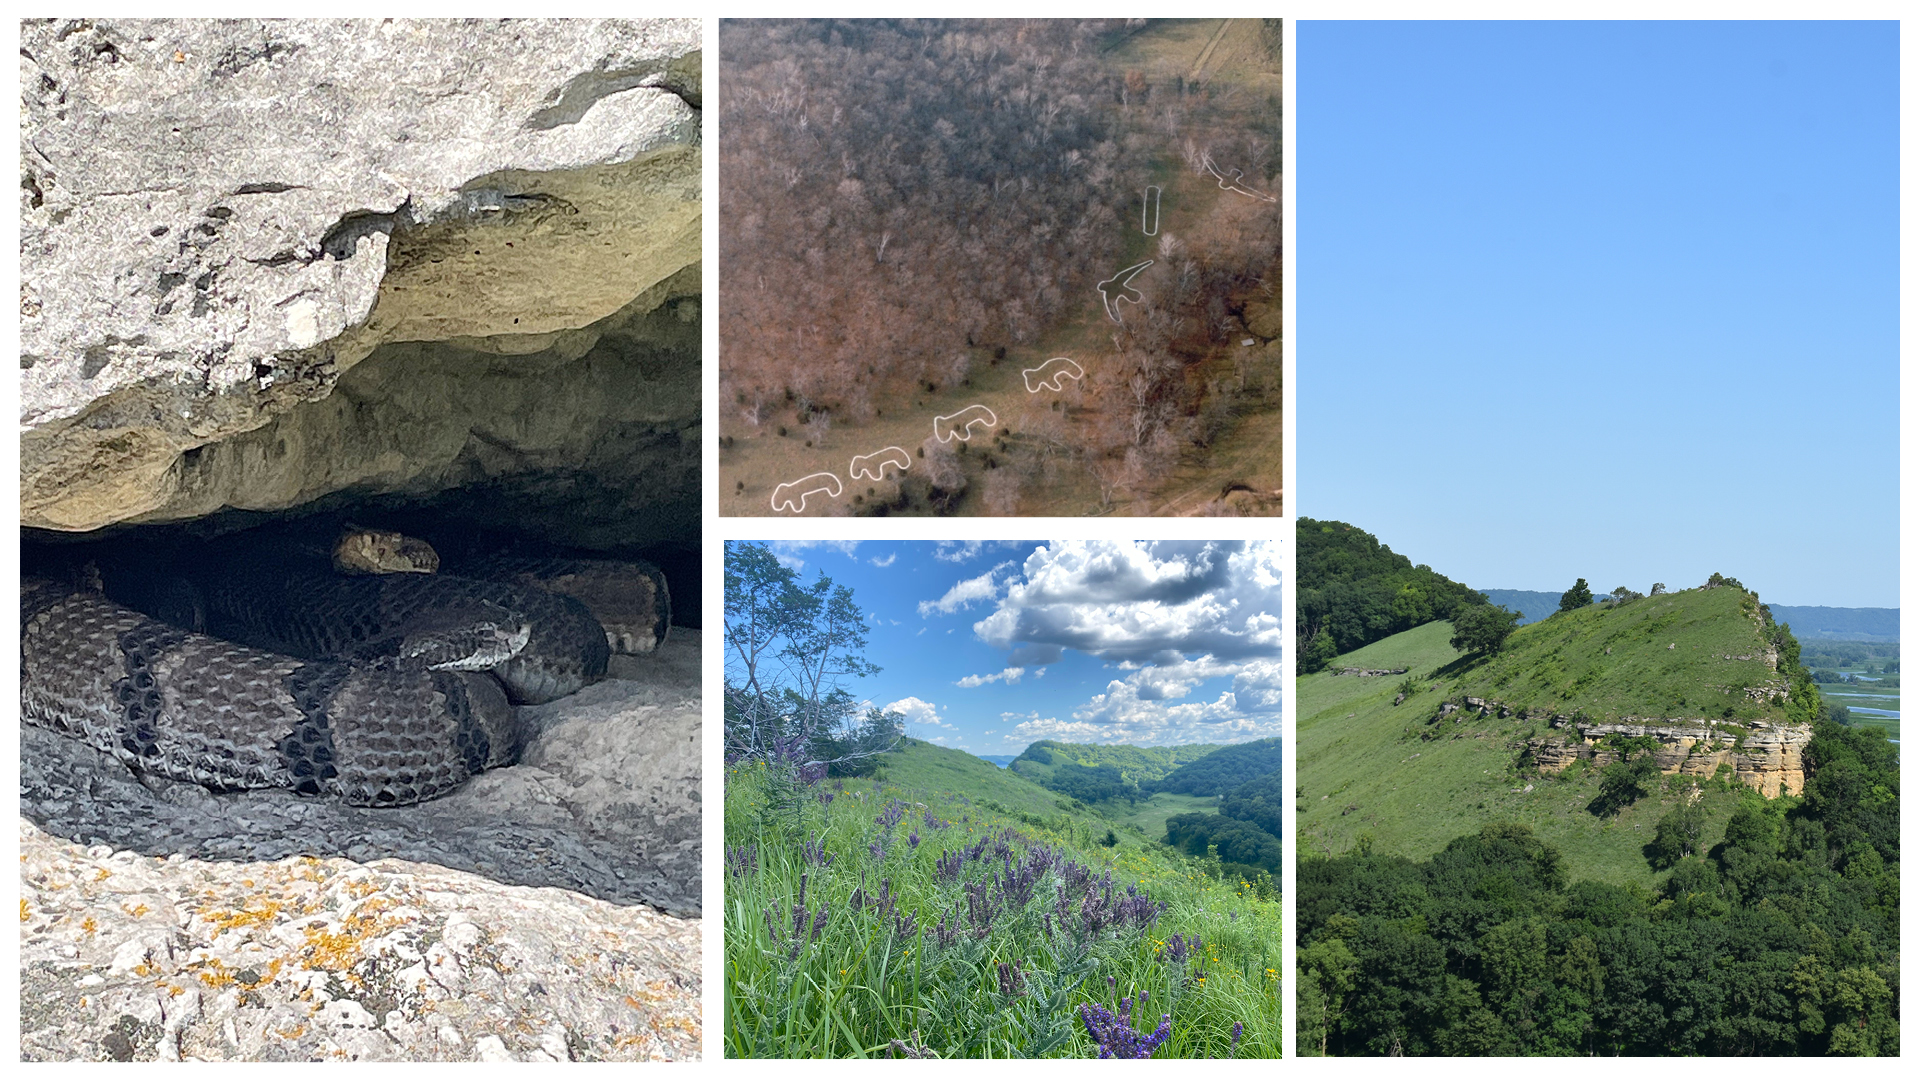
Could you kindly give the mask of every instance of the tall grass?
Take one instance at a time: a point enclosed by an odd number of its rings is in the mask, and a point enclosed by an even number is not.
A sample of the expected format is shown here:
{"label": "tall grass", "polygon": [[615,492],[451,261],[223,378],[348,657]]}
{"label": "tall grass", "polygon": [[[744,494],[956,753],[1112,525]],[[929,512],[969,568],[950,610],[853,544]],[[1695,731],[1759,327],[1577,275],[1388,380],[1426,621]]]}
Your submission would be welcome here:
{"label": "tall grass", "polygon": [[1153,1057],[1279,1057],[1281,1050],[1280,905],[1244,882],[1218,880],[1176,852],[1078,847],[1068,834],[1014,823],[960,795],[928,794],[864,780],[805,785],[778,771],[758,765],[730,769],[726,781],[725,1053],[740,1057],[1095,1057],[1102,1051],[1083,1018],[1083,1007],[1130,1013],[1132,1028],[1144,1038],[1166,1017],[1168,1030]]}

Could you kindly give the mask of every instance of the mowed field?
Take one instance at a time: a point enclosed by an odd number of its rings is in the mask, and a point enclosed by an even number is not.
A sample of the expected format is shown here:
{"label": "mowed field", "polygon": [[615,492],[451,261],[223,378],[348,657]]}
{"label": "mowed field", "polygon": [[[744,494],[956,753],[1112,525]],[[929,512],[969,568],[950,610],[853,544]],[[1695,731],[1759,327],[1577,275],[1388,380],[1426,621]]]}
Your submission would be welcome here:
{"label": "mowed field", "polygon": [[[1494,822],[1523,822],[1563,854],[1571,879],[1652,885],[1665,875],[1650,870],[1641,848],[1653,839],[1655,823],[1684,796],[1656,784],[1654,793],[1614,818],[1596,817],[1585,809],[1598,793],[1597,775],[1545,777],[1515,768],[1519,742],[1535,732],[1528,721],[1492,719],[1445,725],[1443,737],[1425,742],[1420,737],[1447,688],[1421,691],[1397,707],[1392,704],[1403,676],[1357,677],[1322,672],[1298,679],[1298,838],[1301,851],[1340,855],[1366,835],[1376,851],[1422,860],[1454,839]],[[1336,659],[1330,667],[1408,668],[1415,677],[1427,676],[1459,656],[1448,644],[1452,624],[1437,621],[1388,638]],[[1742,795],[1709,788],[1705,798],[1710,842],[1717,842]]]}

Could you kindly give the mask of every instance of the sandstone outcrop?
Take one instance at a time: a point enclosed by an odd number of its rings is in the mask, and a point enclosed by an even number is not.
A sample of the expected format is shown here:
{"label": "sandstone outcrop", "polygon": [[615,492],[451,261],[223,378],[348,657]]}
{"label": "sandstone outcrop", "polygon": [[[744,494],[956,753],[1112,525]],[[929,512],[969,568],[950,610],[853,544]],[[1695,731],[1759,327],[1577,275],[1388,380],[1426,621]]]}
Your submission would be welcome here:
{"label": "sandstone outcrop", "polygon": [[1812,738],[1811,727],[1753,721],[1737,734],[1703,720],[1667,719],[1633,719],[1611,723],[1585,723],[1556,716],[1552,725],[1566,730],[1567,735],[1528,739],[1527,751],[1541,773],[1557,773],[1579,759],[1601,767],[1619,760],[1613,749],[1595,745],[1610,736],[1651,736],[1660,742],[1654,757],[1663,773],[1711,778],[1723,765],[1732,769],[1736,778],[1771,799],[1782,794],[1799,795],[1805,783],[1803,751]]}
{"label": "sandstone outcrop", "polygon": [[[30,20],[22,26],[21,512],[25,526],[78,532],[121,521],[181,521],[219,505],[272,510],[298,505],[319,487],[408,482],[447,463],[415,464],[375,435],[386,466],[341,466],[326,454],[368,436],[364,423],[343,425],[322,439],[303,421],[299,436],[221,453],[213,448],[331,394],[345,374],[388,342],[451,342],[502,367],[537,354],[582,356],[601,336],[575,334],[619,315],[629,323],[697,289],[700,236],[699,20],[126,20]],[[671,416],[615,417],[629,445],[649,440],[677,446],[700,421],[697,392]]]}

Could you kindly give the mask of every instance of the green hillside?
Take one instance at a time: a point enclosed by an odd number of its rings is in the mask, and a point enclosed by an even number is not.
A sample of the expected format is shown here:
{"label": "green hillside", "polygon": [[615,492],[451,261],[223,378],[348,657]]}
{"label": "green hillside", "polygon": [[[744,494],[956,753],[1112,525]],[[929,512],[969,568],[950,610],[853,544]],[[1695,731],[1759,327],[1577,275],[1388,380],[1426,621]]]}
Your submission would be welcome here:
{"label": "green hillside", "polygon": [[1452,693],[1496,699],[1509,706],[1609,721],[1626,717],[1744,721],[1810,722],[1817,698],[1808,684],[1796,712],[1793,700],[1752,701],[1747,690],[1787,682],[1765,659],[1769,651],[1779,654],[1783,673],[1797,666],[1798,646],[1784,628],[1769,624],[1755,596],[1734,584],[1651,596],[1615,605],[1597,605],[1518,628],[1497,657],[1471,667],[1450,683]]}
{"label": "green hillside", "polygon": [[[1448,645],[1452,625],[1438,621],[1387,638],[1339,658],[1332,668],[1408,668],[1417,691],[1401,705],[1392,704],[1404,679],[1316,674],[1298,679],[1298,836],[1302,854],[1346,852],[1366,838],[1375,852],[1423,859],[1491,822],[1523,822],[1563,854],[1570,879],[1650,885],[1657,879],[1640,850],[1652,839],[1655,822],[1685,796],[1663,785],[1615,818],[1596,817],[1585,809],[1599,791],[1595,775],[1575,768],[1551,778],[1515,768],[1521,741],[1549,730],[1545,721],[1487,719],[1452,725],[1436,740],[1428,721],[1447,697],[1469,692],[1519,704],[1546,704],[1550,693],[1572,692],[1552,701],[1589,709],[1658,716],[1667,694],[1696,697],[1701,689],[1634,653],[1652,652],[1646,627],[1659,623],[1658,652],[1698,679],[1728,679],[1723,670],[1746,671],[1731,661],[1706,666],[1703,657],[1749,652],[1758,632],[1738,607],[1734,588],[1657,597],[1608,611],[1577,612],[1515,630],[1505,653],[1491,664],[1463,669],[1462,657]],[[1704,800],[1710,838],[1717,841],[1740,798],[1737,790],[1710,785]],[[1637,708],[1622,673],[1605,669],[1608,659],[1632,665],[1664,695]]]}
{"label": "green hillside", "polygon": [[[725,780],[725,1053],[738,1057],[854,1057],[931,1055],[945,1057],[1094,1056],[1079,1009],[1128,996],[1151,1003],[1138,1031],[1167,1014],[1170,1034],[1157,1057],[1278,1057],[1281,1049],[1281,903],[1269,884],[1225,875],[1085,806],[964,752],[906,738],[872,776],[800,786],[763,763],[731,767]],[[1205,801],[1162,795],[1161,819]]]}
{"label": "green hillside", "polygon": [[902,738],[898,750],[884,755],[875,779],[909,789],[937,792],[963,793],[976,800],[990,800],[1004,807],[1003,813],[1048,817],[1068,816],[1090,828],[1099,817],[1090,811],[1071,812],[1070,803],[1032,780],[996,766],[966,752],[943,748],[918,739]]}
{"label": "green hillside", "polygon": [[1069,763],[1095,768],[1105,765],[1115,766],[1127,780],[1143,785],[1158,781],[1180,767],[1200,759],[1222,748],[1219,744],[1195,744],[1165,747],[1138,747],[1127,745],[1080,744],[1043,740],[1032,744],[1010,765],[1009,770],[1047,786],[1060,764]]}
{"label": "green hillside", "polygon": [[1282,740],[1276,737],[1226,746],[1198,760],[1177,769],[1151,784],[1153,790],[1196,796],[1217,796],[1281,768]]}
{"label": "green hillside", "polygon": [[1321,671],[1334,656],[1435,620],[1450,620],[1461,608],[1485,602],[1483,595],[1399,554],[1368,533],[1347,523],[1299,518],[1296,523],[1296,673]]}

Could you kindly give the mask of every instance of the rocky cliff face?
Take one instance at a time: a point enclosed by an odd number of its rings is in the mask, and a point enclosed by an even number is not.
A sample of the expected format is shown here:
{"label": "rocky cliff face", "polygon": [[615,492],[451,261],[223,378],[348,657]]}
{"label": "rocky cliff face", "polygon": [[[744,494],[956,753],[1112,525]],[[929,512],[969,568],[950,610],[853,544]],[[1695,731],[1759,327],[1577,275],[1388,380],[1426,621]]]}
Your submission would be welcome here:
{"label": "rocky cliff face", "polygon": [[1611,736],[1651,736],[1661,744],[1655,756],[1662,772],[1711,778],[1723,764],[1729,766],[1739,780],[1770,798],[1783,794],[1798,795],[1804,784],[1803,750],[1812,738],[1811,726],[1754,721],[1741,725],[1698,719],[1625,718],[1615,722],[1589,722],[1578,718],[1511,708],[1498,700],[1471,696],[1441,703],[1435,721],[1451,718],[1455,724],[1469,717],[1545,719],[1563,735],[1527,739],[1526,752],[1542,773],[1557,773],[1580,759],[1601,767],[1619,760],[1613,750],[1595,745]]}
{"label": "rocky cliff face", "polygon": [[[65,531],[192,518],[219,506],[281,511],[330,490],[390,491],[438,486],[459,451],[441,445],[461,419],[417,372],[370,410],[362,397],[285,422],[293,428],[242,448],[233,442],[332,394],[355,366],[400,342],[458,372],[519,370],[523,378],[498,378],[486,397],[497,414],[554,400],[553,361],[616,348],[605,327],[629,328],[662,307],[696,327],[700,240],[700,45],[697,19],[448,21],[37,20],[22,25],[21,386],[23,525]],[[617,430],[638,463],[607,481],[659,474],[652,447],[680,447],[699,420],[697,360],[670,409],[653,393],[637,417],[629,393],[587,401],[570,425],[533,425],[467,455],[538,473],[566,450],[570,432]],[[662,354],[644,343],[615,355],[644,382]],[[448,416],[425,443],[403,430],[425,405]]]}
{"label": "rocky cliff face", "polygon": [[1654,757],[1663,773],[1710,778],[1725,764],[1739,780],[1771,799],[1784,793],[1798,796],[1804,785],[1803,749],[1812,739],[1812,728],[1753,721],[1738,735],[1698,720],[1633,720],[1615,723],[1581,723],[1555,717],[1554,727],[1567,729],[1565,736],[1528,739],[1527,749],[1542,773],[1557,773],[1579,759],[1600,767],[1618,760],[1613,750],[1595,745],[1609,736],[1651,736],[1660,742]]}

